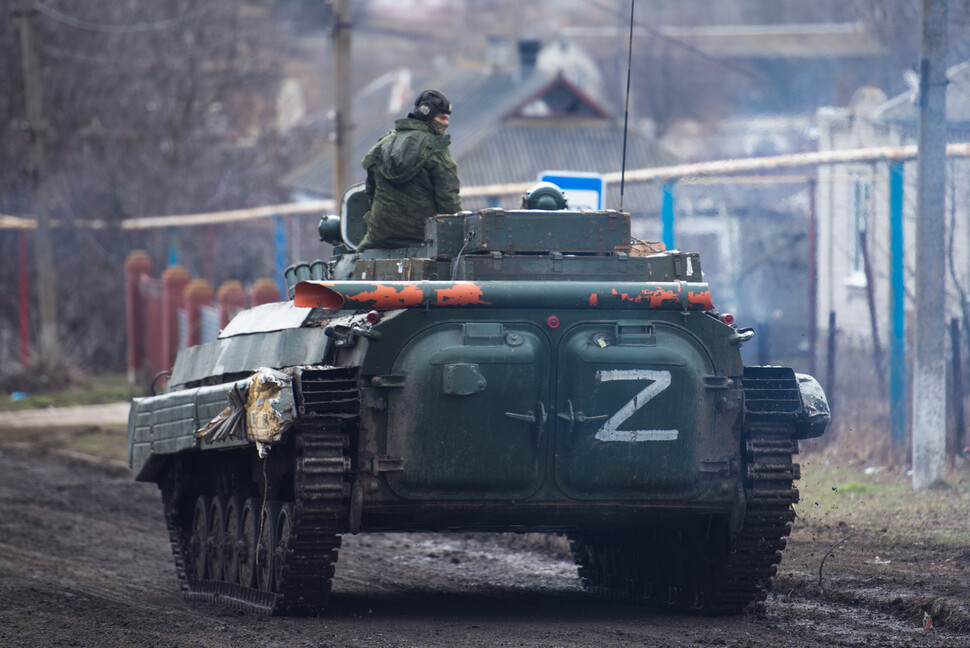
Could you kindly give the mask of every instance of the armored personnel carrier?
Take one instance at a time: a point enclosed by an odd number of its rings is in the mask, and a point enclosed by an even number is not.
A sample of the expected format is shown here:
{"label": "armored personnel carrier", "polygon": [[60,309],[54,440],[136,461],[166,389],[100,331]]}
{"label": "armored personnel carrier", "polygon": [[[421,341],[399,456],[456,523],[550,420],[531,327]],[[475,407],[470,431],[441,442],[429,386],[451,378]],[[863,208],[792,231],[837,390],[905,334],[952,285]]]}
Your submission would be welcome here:
{"label": "armored personnel carrier", "polygon": [[821,435],[830,417],[825,396],[815,379],[782,367],[744,367],[739,347],[754,334],[715,310],[698,256],[631,241],[630,216],[619,211],[570,211],[557,190],[544,186],[526,195],[522,210],[491,209],[430,218],[421,248],[356,252],[366,200],[358,188],[346,194],[341,215],[321,222],[321,235],[335,245],[332,260],[288,269],[292,300],[242,311],[215,341],[180,351],[165,394],[133,400],[128,431],[129,460],[137,480],[158,483],[181,588],[187,598],[209,600],[268,614],[315,615],[325,610],[342,534],[382,531],[531,531],[564,533],[570,538],[582,583],[591,590],[686,612],[732,615],[765,596],[795,515],[798,440]]}

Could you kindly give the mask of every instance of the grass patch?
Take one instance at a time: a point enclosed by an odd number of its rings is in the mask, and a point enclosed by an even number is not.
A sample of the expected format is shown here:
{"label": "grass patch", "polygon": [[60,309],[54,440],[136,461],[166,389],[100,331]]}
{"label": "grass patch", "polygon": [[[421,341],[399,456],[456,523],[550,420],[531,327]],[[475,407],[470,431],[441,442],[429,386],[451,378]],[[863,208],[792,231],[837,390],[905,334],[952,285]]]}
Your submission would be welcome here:
{"label": "grass patch", "polygon": [[851,481],[838,488],[836,492],[839,492],[849,495],[859,495],[877,493],[887,488],[885,485],[879,484],[871,484]]}
{"label": "grass patch", "polygon": [[11,394],[16,392],[15,388],[9,393],[0,394],[0,411],[15,411],[49,407],[62,407],[99,404],[128,401],[131,397],[125,373],[106,373],[95,375],[85,379],[82,384],[73,385],[64,389],[42,394],[32,394],[25,391],[22,397],[14,398]]}
{"label": "grass patch", "polygon": [[836,463],[823,454],[802,457],[802,479],[797,483],[802,498],[797,507],[799,517],[807,523],[825,526],[844,525],[877,530],[901,541],[928,540],[940,543],[966,545],[968,538],[966,518],[970,505],[970,470],[963,468],[950,471],[947,482],[940,487],[917,491],[913,489],[911,477],[903,470],[880,470]]}
{"label": "grass patch", "polygon": [[68,448],[75,451],[106,459],[127,462],[127,431],[123,429],[97,428],[88,428],[80,434],[72,436],[68,444]]}
{"label": "grass patch", "polygon": [[24,428],[0,429],[0,442],[10,442],[27,444],[40,449],[50,451],[64,450],[89,455],[93,457],[115,461],[127,462],[127,433],[125,429],[117,428],[88,426],[81,428]]}

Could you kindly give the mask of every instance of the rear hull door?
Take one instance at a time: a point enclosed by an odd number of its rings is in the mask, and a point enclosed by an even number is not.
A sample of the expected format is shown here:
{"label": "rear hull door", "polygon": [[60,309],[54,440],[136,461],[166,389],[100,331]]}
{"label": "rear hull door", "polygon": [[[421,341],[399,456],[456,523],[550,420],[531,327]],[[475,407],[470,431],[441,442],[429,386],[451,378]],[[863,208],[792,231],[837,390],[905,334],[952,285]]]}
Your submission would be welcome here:
{"label": "rear hull door", "polygon": [[548,339],[533,324],[504,322],[454,322],[432,326],[406,345],[394,363],[393,373],[402,378],[400,387],[389,391],[388,404],[387,448],[389,455],[403,459],[403,470],[387,474],[388,484],[396,494],[409,499],[522,499],[537,491],[545,478],[550,441],[548,437],[550,352]]}
{"label": "rear hull door", "polygon": [[643,322],[600,322],[579,324],[566,333],[559,344],[555,436],[555,479],[561,491],[576,499],[683,498],[698,489],[700,477],[698,452],[711,428],[713,408],[704,389],[704,375],[713,369],[704,348],[671,324]]}

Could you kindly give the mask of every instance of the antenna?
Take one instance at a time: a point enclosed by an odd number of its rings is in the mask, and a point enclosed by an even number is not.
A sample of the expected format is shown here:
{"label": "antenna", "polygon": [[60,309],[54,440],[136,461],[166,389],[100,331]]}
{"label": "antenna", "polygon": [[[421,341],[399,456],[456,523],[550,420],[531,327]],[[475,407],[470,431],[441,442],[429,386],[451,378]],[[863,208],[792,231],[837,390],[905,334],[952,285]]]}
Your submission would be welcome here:
{"label": "antenna", "polygon": [[632,48],[634,21],[634,12],[635,0],[631,0],[629,40],[628,51],[628,63],[625,104],[621,169],[619,211],[623,211],[623,205],[625,178],[626,155],[628,127],[630,90],[632,61]]}

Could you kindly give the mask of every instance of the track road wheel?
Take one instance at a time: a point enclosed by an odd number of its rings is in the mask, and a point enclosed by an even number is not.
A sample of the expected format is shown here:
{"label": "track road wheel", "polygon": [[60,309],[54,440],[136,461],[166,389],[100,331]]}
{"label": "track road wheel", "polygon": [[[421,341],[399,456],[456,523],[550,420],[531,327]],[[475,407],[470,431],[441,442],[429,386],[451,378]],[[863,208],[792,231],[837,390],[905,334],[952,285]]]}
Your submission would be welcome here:
{"label": "track road wheel", "polygon": [[233,496],[228,499],[225,511],[225,534],[224,567],[223,579],[230,583],[238,583],[240,559],[238,550],[241,538],[241,515],[243,503],[239,497]]}
{"label": "track road wheel", "polygon": [[274,577],[275,589],[279,591],[283,582],[283,573],[289,547],[290,538],[293,522],[294,507],[292,503],[286,503],[281,506],[276,525],[275,534],[275,542],[273,562],[274,568]]}
{"label": "track road wheel", "polygon": [[208,532],[208,523],[210,499],[207,495],[200,495],[196,500],[193,515],[192,529],[187,548],[188,552],[186,568],[190,579],[203,580],[206,576],[206,548]]}
{"label": "track road wheel", "polygon": [[207,579],[221,581],[224,577],[225,557],[226,525],[225,513],[226,509],[226,497],[217,496],[212,498],[209,508],[206,542],[206,567]]}
{"label": "track road wheel", "polygon": [[256,574],[256,551],[258,540],[261,506],[259,501],[255,498],[248,498],[244,503],[241,511],[240,536],[237,546],[237,554],[239,562],[238,573],[238,584],[248,588],[254,586]]}
{"label": "track road wheel", "polygon": [[281,503],[276,501],[267,501],[262,508],[262,516],[260,520],[258,541],[256,551],[256,573],[258,589],[265,592],[273,592],[275,587],[274,576],[275,567],[274,559],[276,544],[276,522],[280,513]]}

